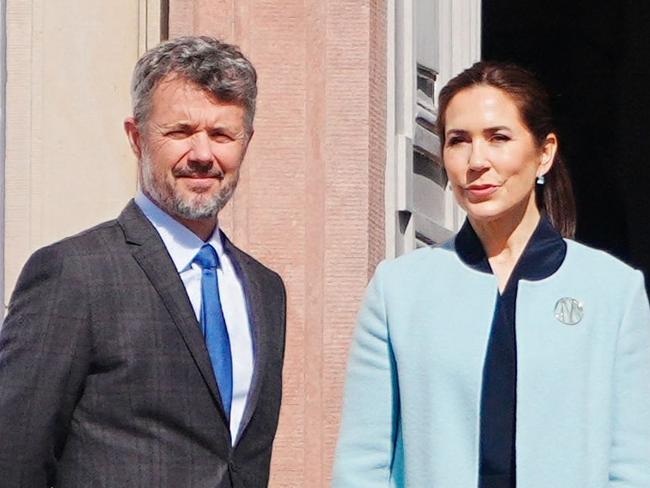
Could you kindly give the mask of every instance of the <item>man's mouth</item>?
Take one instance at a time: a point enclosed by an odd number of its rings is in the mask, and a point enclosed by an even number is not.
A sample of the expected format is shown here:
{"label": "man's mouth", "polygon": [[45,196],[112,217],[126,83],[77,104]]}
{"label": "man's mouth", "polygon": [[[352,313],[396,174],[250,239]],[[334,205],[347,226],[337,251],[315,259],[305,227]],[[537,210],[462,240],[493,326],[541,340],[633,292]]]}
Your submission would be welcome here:
{"label": "man's mouth", "polygon": [[177,178],[185,178],[201,180],[202,179],[214,179],[223,180],[224,175],[221,171],[215,172],[216,171],[207,172],[183,171],[174,172],[174,176]]}

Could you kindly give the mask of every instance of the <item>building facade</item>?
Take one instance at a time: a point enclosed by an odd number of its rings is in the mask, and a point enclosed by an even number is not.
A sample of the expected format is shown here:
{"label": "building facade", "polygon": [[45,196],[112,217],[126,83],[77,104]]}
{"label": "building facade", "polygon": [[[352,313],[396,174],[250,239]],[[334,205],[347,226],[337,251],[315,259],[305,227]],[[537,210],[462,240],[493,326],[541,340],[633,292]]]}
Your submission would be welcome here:
{"label": "building facade", "polygon": [[436,114],[435,97],[445,81],[480,57],[481,0],[148,0],[4,0],[6,91],[3,105],[5,126],[4,207],[2,254],[5,305],[24,261],[35,249],[117,215],[136,190],[136,164],[122,130],[123,118],[130,114],[129,86],[131,71],[140,54],[163,39],[189,34],[213,35],[239,45],[259,71],[259,94],[254,137],[242,170],[239,188],[219,222],[234,242],[279,272],[286,281],[288,294],[288,328],[282,416],[274,452],[271,487],[328,487],[337,435],[348,346],[365,287],[378,261],[448,237],[460,224],[464,216],[453,203],[439,156],[439,142],[432,130]]}

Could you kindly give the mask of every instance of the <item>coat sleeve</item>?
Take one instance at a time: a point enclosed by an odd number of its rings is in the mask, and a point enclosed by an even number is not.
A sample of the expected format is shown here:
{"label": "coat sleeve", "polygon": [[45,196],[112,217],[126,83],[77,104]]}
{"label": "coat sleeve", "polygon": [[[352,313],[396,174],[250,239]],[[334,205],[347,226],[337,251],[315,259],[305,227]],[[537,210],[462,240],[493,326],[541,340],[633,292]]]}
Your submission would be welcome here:
{"label": "coat sleeve", "polygon": [[390,342],[382,285],[381,264],[369,285],[359,317],[350,353],[344,398],[342,422],[336,454],[332,487],[337,488],[381,488],[391,486],[391,468],[393,463],[398,428],[399,400],[396,366]]}
{"label": "coat sleeve", "polygon": [[650,488],[650,310],[641,272],[635,272],[635,281],[627,308],[620,327],[614,369],[613,428],[609,475],[609,487],[626,488]]}
{"label": "coat sleeve", "polygon": [[0,330],[0,450],[0,486],[48,487],[54,484],[56,461],[63,449],[73,409],[82,388],[88,361],[86,306],[84,288],[76,285],[80,274],[71,271],[70,263],[53,248],[45,248],[35,253],[26,264],[20,276],[10,303],[8,314]]}

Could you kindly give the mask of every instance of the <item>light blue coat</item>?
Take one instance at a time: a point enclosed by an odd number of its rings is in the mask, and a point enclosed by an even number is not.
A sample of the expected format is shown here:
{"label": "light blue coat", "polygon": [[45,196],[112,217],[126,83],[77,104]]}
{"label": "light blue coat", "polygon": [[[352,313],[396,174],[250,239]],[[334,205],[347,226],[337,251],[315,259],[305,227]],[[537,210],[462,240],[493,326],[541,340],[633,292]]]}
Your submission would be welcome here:
{"label": "light blue coat", "polygon": [[[495,276],[471,269],[460,260],[451,245],[435,248],[425,248],[380,265],[369,285],[351,349],[345,393],[342,426],[336,455],[333,486],[339,488],[415,487],[420,488],[475,488],[478,482],[479,424],[482,372],[497,291]],[[518,357],[516,431],[517,487],[527,488],[650,488],[650,311],[641,273],[604,253],[567,240],[567,256],[556,274],[539,281],[520,281],[516,309],[516,329]],[[555,317],[556,302],[565,297],[580,300],[585,314],[577,325],[565,325]]]}

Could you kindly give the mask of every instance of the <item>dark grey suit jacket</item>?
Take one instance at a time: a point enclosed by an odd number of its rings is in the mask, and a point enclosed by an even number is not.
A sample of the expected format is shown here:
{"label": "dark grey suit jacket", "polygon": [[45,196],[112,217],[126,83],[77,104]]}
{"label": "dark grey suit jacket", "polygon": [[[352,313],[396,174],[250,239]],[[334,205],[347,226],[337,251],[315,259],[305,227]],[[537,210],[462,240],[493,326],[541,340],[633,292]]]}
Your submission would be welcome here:
{"label": "dark grey suit jacket", "polygon": [[238,268],[248,305],[254,346],[255,364],[251,388],[238,439],[234,448],[204,341],[185,288],[157,232],[131,200],[119,218],[37,251],[24,267],[10,303],[9,312],[0,333],[0,487],[124,488],[128,487],[213,488],[267,487],[272,444],[276,430],[281,398],[281,381],[285,336],[285,290],[280,277],[226,241],[224,248]]}

